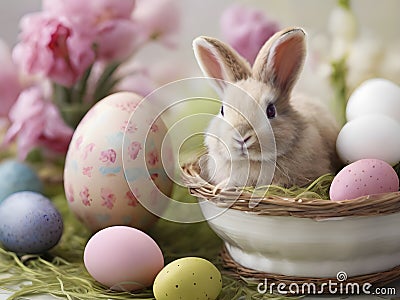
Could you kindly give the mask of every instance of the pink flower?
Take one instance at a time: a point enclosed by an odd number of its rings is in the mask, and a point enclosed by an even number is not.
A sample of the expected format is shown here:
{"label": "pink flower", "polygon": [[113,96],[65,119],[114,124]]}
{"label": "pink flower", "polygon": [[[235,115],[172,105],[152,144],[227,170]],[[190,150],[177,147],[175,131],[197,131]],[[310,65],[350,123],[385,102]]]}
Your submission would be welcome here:
{"label": "pink flower", "polygon": [[232,5],[223,12],[220,21],[221,30],[223,36],[230,45],[252,64],[262,46],[273,34],[279,30],[279,25],[275,22],[267,19],[265,15],[260,11],[253,9],[244,7],[240,5]]}
{"label": "pink flower", "polygon": [[109,162],[114,163],[116,159],[116,155],[117,155],[115,150],[113,149],[109,149],[104,151],[103,150],[100,154],[100,156],[99,160],[103,162]]}
{"label": "pink flower", "polygon": [[131,102],[126,102],[118,103],[114,106],[120,109],[125,112],[132,113],[136,108],[139,103],[130,101]]}
{"label": "pink flower", "polygon": [[139,153],[142,148],[140,143],[135,141],[131,143],[128,148],[128,153],[131,159],[134,160],[137,158]]}
{"label": "pink flower", "polygon": [[67,19],[51,16],[45,13],[35,13],[26,15],[22,18],[20,23],[22,31],[20,37],[21,41],[14,47],[13,56],[14,60],[29,74],[38,74],[47,76],[55,82],[68,87],[73,85],[82,75],[87,68],[94,62],[95,54],[92,48],[92,40],[86,36],[82,35],[71,27]]}
{"label": "pink flower", "polygon": [[151,129],[150,127],[151,132],[155,133],[158,132],[159,128],[157,124],[154,122],[151,124]]}
{"label": "pink flower", "polygon": [[99,58],[107,61],[120,60],[126,59],[130,55],[131,55],[134,49],[138,47],[141,42],[139,39],[133,39],[137,34],[137,26],[130,20],[111,20],[104,22],[98,26],[98,38],[96,42],[98,46],[98,54]]}
{"label": "pink flower", "polygon": [[89,143],[91,144],[86,145],[84,149],[82,157],[84,161],[85,160],[86,160],[89,154],[90,153],[94,150],[95,146],[95,144],[93,143]]}
{"label": "pink flower", "polygon": [[80,150],[81,145],[83,141],[83,136],[79,136],[75,142],[75,150]]}
{"label": "pink flower", "polygon": [[159,159],[157,151],[155,149],[153,150],[147,154],[147,161],[151,166],[155,166],[159,161]]}
{"label": "pink flower", "polygon": [[97,0],[93,1],[71,0],[43,0],[43,6],[44,10],[54,15],[63,16],[71,22],[74,29],[88,36],[94,37],[93,41],[96,47],[98,57],[108,61],[125,59],[142,41],[137,37],[139,34],[137,25],[132,21],[131,16],[133,10],[135,6],[135,0]]}
{"label": "pink flower", "polygon": [[68,201],[72,203],[73,202],[75,201],[74,196],[74,192],[72,184],[69,184],[67,189],[66,190],[66,197]]}
{"label": "pink flower", "polygon": [[101,188],[101,198],[103,199],[102,206],[104,206],[108,208],[108,209],[112,209],[116,201],[116,197],[115,194],[112,193],[111,189],[105,188]]}
{"label": "pink flower", "polygon": [[7,45],[0,39],[0,66],[1,64],[0,73],[0,118],[7,117],[10,109],[15,102],[21,90],[21,87],[19,82],[17,69],[15,65],[13,64],[10,51]]}
{"label": "pink flower", "polygon": [[88,187],[84,186],[82,190],[81,190],[79,194],[81,198],[82,203],[86,206],[90,206],[91,204],[92,199],[90,197],[89,191]]}
{"label": "pink flower", "polygon": [[153,181],[157,180],[159,176],[159,174],[157,173],[153,173],[152,175],[151,173],[150,179]]}
{"label": "pink flower", "polygon": [[176,0],[137,0],[137,6],[133,14],[133,19],[140,28],[140,33],[144,35],[147,40],[152,39],[158,39],[167,46],[172,47],[176,45],[175,35],[177,32],[180,25],[180,12],[178,4]]}
{"label": "pink flower", "polygon": [[156,89],[156,84],[149,74],[149,71],[142,67],[138,68],[134,68],[128,72],[121,72],[121,79],[114,89],[117,91],[128,91],[136,93],[142,96],[146,96],[152,92]]}
{"label": "pink flower", "polygon": [[82,174],[88,176],[90,178],[92,175],[93,166],[86,166],[88,167],[83,167],[82,172]]}
{"label": "pink flower", "polygon": [[126,120],[121,127],[121,129],[123,132],[132,133],[136,132],[138,129],[137,125],[134,123],[127,120]]}
{"label": "pink flower", "polygon": [[134,207],[138,205],[138,202],[136,197],[135,197],[136,194],[139,198],[140,196],[140,194],[137,188],[134,188],[135,196],[134,194],[132,191],[130,191],[126,192],[125,197],[126,198],[128,199],[128,206],[132,206]]}
{"label": "pink flower", "polygon": [[55,15],[62,15],[68,17],[75,24],[88,24],[95,25],[107,20],[114,19],[130,19],[135,6],[135,0],[99,0],[93,1],[71,0],[43,0],[42,2],[43,10],[51,13]]}
{"label": "pink flower", "polygon": [[39,146],[52,151],[65,154],[68,148],[73,132],[73,130],[65,124],[54,104],[45,100],[43,93],[40,87],[34,86],[23,91],[18,98],[16,103],[11,109],[9,117],[12,124],[8,130],[3,141],[4,146],[17,139],[18,147],[18,157],[23,160],[32,149]]}

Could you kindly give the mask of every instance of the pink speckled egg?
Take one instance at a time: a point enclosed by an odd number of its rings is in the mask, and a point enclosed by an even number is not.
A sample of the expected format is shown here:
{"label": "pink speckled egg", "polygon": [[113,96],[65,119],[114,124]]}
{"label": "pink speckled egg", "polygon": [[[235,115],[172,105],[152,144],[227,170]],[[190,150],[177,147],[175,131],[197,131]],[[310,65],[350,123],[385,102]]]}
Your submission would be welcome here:
{"label": "pink speckled egg", "polygon": [[[165,139],[167,128],[160,118],[152,120],[152,109],[154,105],[142,106],[140,114],[131,115],[139,106],[143,98],[133,93],[121,92],[108,96],[92,107],[77,127],[75,131],[67,153],[64,171],[64,186],[67,200],[70,208],[79,220],[94,232],[107,227],[117,225],[124,225],[146,230],[159,218],[153,212],[162,213],[168,203],[162,197],[171,195],[172,183],[165,168],[168,164],[163,163],[161,152],[163,146],[164,151],[172,151]],[[145,209],[142,203],[141,198],[149,202]]]}
{"label": "pink speckled egg", "polygon": [[122,226],[112,226],[97,232],[88,242],[84,251],[84,264],[90,275],[96,280],[106,286],[114,290],[121,291],[132,291],[142,289],[151,286],[156,276],[164,266],[164,260],[163,255],[158,245],[150,236],[139,230],[130,227]]}
{"label": "pink speckled egg", "polygon": [[363,196],[368,195],[384,193],[395,192],[399,190],[399,179],[393,168],[387,162],[377,159],[361,159],[343,168],[335,177],[330,188],[330,200],[337,201],[348,199],[352,199]]}

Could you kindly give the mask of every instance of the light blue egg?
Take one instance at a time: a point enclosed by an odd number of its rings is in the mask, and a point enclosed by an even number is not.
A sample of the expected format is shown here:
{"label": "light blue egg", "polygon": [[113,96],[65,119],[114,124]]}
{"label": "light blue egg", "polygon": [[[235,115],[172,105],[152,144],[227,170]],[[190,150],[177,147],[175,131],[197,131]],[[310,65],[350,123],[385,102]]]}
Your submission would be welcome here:
{"label": "light blue egg", "polygon": [[8,250],[21,254],[27,253],[32,254],[42,253],[54,247],[59,241],[62,235],[63,229],[63,222],[62,217],[49,199],[40,194],[34,192],[26,191],[12,194],[0,203],[0,243]]}
{"label": "light blue egg", "polygon": [[24,163],[13,160],[8,160],[0,163],[0,203],[6,198],[10,195],[16,192],[23,191],[31,191],[41,193],[43,192],[43,185],[38,176],[29,166]]}

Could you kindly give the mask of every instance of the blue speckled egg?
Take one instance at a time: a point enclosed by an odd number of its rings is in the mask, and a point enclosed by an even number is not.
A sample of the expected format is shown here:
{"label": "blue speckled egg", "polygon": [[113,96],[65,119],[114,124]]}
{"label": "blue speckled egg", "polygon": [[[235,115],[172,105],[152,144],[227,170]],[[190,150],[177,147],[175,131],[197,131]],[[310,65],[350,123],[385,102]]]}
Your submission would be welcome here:
{"label": "blue speckled egg", "polygon": [[6,198],[10,195],[16,192],[23,191],[31,191],[41,193],[43,190],[43,186],[38,176],[29,166],[24,163],[13,160],[8,160],[0,163],[0,203]]}
{"label": "blue speckled egg", "polygon": [[0,204],[0,241],[6,249],[20,254],[24,253],[35,254],[44,252],[50,249],[56,245],[61,237],[63,229],[63,223],[61,215],[49,199],[38,193],[27,191],[12,194]]}

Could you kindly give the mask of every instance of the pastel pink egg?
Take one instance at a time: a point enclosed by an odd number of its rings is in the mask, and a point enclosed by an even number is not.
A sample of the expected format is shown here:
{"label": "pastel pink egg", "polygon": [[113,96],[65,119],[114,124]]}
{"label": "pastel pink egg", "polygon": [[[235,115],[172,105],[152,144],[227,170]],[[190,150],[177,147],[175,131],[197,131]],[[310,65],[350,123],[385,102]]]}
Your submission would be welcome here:
{"label": "pastel pink egg", "polygon": [[137,229],[125,226],[113,226],[104,229],[96,233],[88,242],[84,251],[84,263],[87,270],[94,279],[113,290],[122,291],[132,291],[142,289],[151,286],[156,276],[164,266],[164,260],[162,252],[156,242],[149,236],[143,232]]}
{"label": "pastel pink egg", "polygon": [[384,193],[395,192],[399,190],[399,179],[393,168],[387,162],[377,159],[361,159],[343,168],[335,177],[330,188],[330,199],[336,201],[348,199],[352,199],[363,196],[368,195]]}

